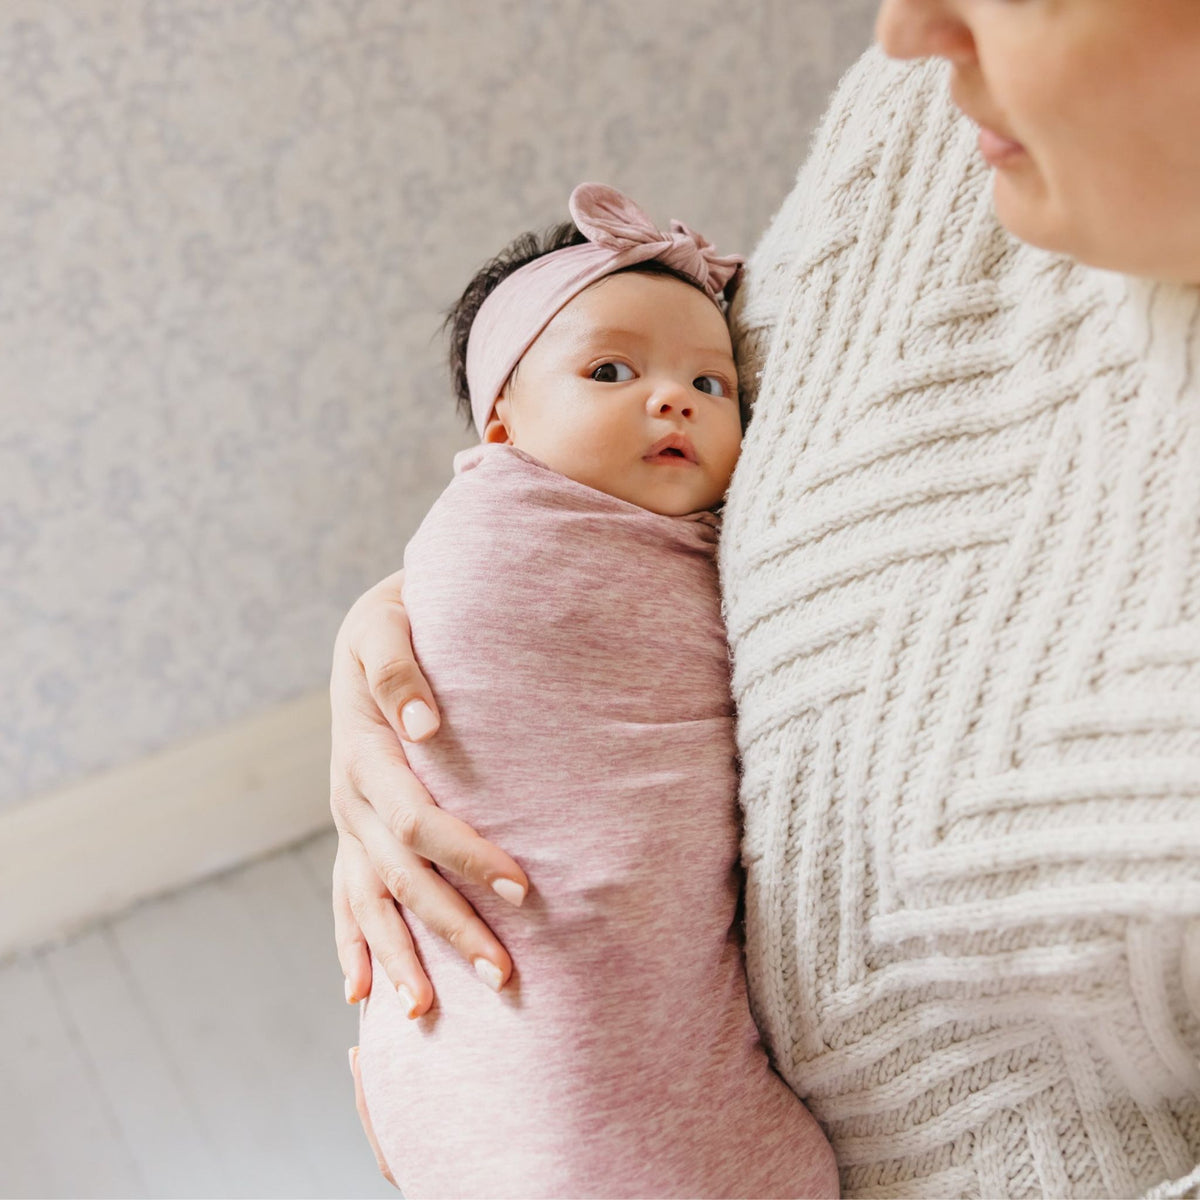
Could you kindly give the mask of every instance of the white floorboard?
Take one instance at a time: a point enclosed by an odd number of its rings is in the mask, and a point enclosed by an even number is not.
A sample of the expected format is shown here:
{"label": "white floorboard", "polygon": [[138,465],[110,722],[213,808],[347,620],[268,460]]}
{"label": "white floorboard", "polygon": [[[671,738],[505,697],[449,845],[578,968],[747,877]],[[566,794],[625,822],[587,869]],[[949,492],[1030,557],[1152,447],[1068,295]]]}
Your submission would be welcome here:
{"label": "white floorboard", "polygon": [[122,1140],[134,1161],[142,1185],[137,1195],[178,1195],[184,1180],[190,1195],[227,1195],[233,1182],[226,1177],[208,1131],[202,1126],[194,1100],[187,1094],[141,994],[117,946],[111,929],[101,928],[68,945],[48,952],[44,959],[87,1052],[100,1091],[114,1117]]}
{"label": "white floorboard", "polygon": [[33,959],[15,962],[4,972],[0,987],[0,1029],[4,1030],[0,1064],[0,1168],[8,1194],[36,1197],[71,1195],[77,1186],[81,1195],[141,1195],[142,1187],[126,1147],[114,1122],[75,1034],[60,1012],[44,963]]}
{"label": "white floorboard", "polygon": [[27,952],[0,965],[0,1197],[398,1197],[398,1193],[380,1177],[356,1116],[345,1051],[357,1040],[357,1015],[344,1003],[328,899],[335,838],[329,833],[230,873],[145,903],[62,944]]}

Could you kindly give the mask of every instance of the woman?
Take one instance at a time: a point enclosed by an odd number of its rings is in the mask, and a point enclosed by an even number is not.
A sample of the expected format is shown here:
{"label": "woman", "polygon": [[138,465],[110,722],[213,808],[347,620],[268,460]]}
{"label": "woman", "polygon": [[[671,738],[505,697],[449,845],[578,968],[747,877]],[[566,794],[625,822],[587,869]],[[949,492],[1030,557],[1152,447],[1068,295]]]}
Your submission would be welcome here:
{"label": "woman", "polygon": [[[1200,154],[1200,6],[1195,0],[886,0],[877,30],[888,55],[932,62],[889,66],[871,51],[845,79],[794,188],[756,252],[734,318],[744,385],[759,392],[726,509],[721,558],[744,772],[747,964],[755,1013],[778,1070],[827,1128],[848,1195],[1184,1195],[1200,1155]],[[433,736],[437,708],[412,659],[397,576],[369,591],[346,617],[334,660],[333,809],[341,836],[333,883],[338,950],[351,998],[369,989],[368,947],[421,1011],[433,1000],[392,895],[471,959],[511,972],[509,956],[430,861],[519,901],[529,882],[511,858],[438,809],[406,770],[399,737]]]}

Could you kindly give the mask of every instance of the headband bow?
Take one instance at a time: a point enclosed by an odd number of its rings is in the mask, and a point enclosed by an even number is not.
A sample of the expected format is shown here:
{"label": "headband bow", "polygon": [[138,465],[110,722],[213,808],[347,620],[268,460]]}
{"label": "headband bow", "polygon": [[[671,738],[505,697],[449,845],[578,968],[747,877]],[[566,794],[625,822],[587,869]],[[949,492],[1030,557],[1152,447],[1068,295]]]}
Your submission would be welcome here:
{"label": "headband bow", "polygon": [[668,232],[659,231],[644,211],[634,202],[615,189],[602,184],[584,183],[577,186],[570,197],[569,208],[576,225],[591,243],[623,255],[632,255],[631,262],[657,260],[691,277],[715,299],[744,262],[741,256],[719,256],[710,242],[678,220],[672,220]]}
{"label": "headband bow", "polygon": [[511,274],[489,294],[475,317],[468,340],[466,370],[473,414],[478,432],[482,437],[495,402],[517,363],[557,312],[592,283],[625,268],[653,260],[678,270],[696,282],[715,302],[745,261],[739,256],[720,256],[709,242],[681,222],[672,220],[668,231],[659,231],[642,209],[616,189],[597,183],[582,183],[575,188],[568,203],[573,220],[588,241],[541,256]]}

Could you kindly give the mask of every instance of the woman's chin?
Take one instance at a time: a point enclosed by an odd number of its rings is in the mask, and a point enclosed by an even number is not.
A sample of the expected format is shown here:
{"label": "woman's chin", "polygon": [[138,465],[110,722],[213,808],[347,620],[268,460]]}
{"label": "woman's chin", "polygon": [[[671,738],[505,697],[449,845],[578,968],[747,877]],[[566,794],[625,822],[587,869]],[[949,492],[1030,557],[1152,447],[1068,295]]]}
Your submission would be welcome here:
{"label": "woman's chin", "polygon": [[[993,204],[998,221],[1014,238],[1037,248],[1069,257],[1088,267],[1155,280],[1192,285],[1200,285],[1200,218],[1189,235],[1161,239],[1157,244],[1150,235],[1156,230],[1152,222],[1128,222],[1115,235],[1111,229],[1098,230],[1085,228],[1078,219],[1072,220],[1069,207],[1055,203],[1040,176],[1030,172],[995,171],[993,179]],[[1173,230],[1180,223],[1166,222]]]}
{"label": "woman's chin", "polygon": [[1054,213],[1052,204],[1040,179],[1028,172],[1018,173],[996,170],[993,177],[993,202],[997,219],[1006,230],[1020,241],[1041,249],[1057,253],[1076,255],[1077,251],[1062,220]]}

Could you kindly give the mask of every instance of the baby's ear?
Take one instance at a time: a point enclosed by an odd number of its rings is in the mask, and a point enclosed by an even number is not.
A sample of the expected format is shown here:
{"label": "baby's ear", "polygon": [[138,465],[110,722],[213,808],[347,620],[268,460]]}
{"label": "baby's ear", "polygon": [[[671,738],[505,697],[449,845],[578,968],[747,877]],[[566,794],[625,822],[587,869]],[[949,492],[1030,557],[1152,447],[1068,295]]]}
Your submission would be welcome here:
{"label": "baby's ear", "polygon": [[509,404],[507,398],[501,398],[497,403],[485,427],[482,439],[484,443],[495,444],[512,444],[513,440],[508,427],[509,411]]}

